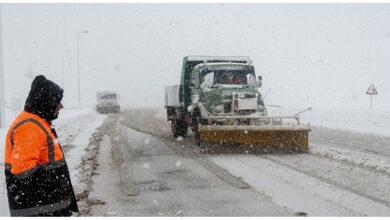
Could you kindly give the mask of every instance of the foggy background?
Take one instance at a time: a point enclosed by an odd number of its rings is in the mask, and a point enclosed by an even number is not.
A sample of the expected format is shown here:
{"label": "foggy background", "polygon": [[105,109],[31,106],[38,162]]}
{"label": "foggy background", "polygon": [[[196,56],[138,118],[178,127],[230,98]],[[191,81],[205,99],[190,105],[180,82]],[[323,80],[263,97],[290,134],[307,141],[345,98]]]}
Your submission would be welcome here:
{"label": "foggy background", "polygon": [[[390,4],[181,4],[1,4],[5,91],[7,104],[16,97],[20,98],[23,106],[31,84],[33,74],[43,74],[63,87],[65,91],[63,102],[66,108],[78,107],[77,72],[77,37],[79,32],[89,30],[79,35],[81,100],[83,107],[95,105],[97,91],[112,90],[119,93],[121,107],[164,107],[164,86],[179,83],[183,56],[191,55],[251,56],[257,75],[263,75],[263,86],[260,90],[264,94],[271,88],[265,100],[266,104],[303,108],[308,107],[339,110],[368,110],[370,101],[369,96],[364,93],[373,82],[379,94],[373,98],[374,111],[389,112],[390,88]],[[64,79],[62,83],[62,62]]]}

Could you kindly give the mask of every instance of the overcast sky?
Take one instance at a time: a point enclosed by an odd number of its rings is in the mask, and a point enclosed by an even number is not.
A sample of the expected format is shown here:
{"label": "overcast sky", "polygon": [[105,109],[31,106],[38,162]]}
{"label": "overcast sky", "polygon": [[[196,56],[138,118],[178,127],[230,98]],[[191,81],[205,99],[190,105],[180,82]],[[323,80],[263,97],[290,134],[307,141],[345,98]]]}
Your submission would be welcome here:
{"label": "overcast sky", "polygon": [[[276,104],[286,106],[342,109],[369,109],[369,98],[365,93],[371,82],[375,85],[379,94],[374,99],[375,110],[390,111],[390,4],[138,4],[1,4],[3,43],[5,90],[6,99],[19,96],[24,102],[31,84],[30,72],[42,73],[60,85],[64,84],[65,94],[64,103],[66,107],[76,107],[78,102],[77,83],[77,35],[80,31],[88,30],[88,34],[80,34],[80,54],[81,98],[84,107],[96,105],[96,91],[113,90],[120,94],[122,105],[132,107],[158,107],[164,105],[164,86],[179,83],[182,59],[186,55],[234,55],[251,56],[258,75],[263,75],[263,93],[272,88],[266,99],[266,104]],[[62,53],[68,49],[71,53],[64,53],[64,83],[61,79],[61,64]]]}

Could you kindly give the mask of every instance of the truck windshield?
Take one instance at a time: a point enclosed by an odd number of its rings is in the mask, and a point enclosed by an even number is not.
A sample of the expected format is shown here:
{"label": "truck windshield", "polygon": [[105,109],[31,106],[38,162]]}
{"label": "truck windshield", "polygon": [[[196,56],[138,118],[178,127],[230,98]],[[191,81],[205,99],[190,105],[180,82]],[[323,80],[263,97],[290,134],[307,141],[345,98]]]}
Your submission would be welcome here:
{"label": "truck windshield", "polygon": [[231,85],[235,84],[242,85],[247,85],[247,82],[246,73],[242,71],[238,70],[218,70],[220,71],[215,71],[215,84],[226,84]]}
{"label": "truck windshield", "polygon": [[247,68],[245,68],[242,66],[214,66],[211,68],[203,69],[202,74],[203,72],[201,81],[203,82],[205,78],[205,77],[208,73],[213,72],[214,76],[213,87],[217,87],[221,85],[233,85],[252,86],[252,83],[247,81],[250,81],[250,77],[248,77],[248,74],[254,76],[254,74],[250,72]]}
{"label": "truck windshield", "polygon": [[101,99],[116,99],[116,94],[106,94],[102,96]]}

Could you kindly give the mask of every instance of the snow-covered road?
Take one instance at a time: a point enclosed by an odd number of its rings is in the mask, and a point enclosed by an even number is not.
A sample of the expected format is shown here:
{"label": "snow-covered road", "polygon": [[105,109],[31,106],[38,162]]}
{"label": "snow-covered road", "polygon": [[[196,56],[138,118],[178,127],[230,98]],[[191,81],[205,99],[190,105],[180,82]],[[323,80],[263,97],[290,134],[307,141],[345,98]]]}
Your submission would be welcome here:
{"label": "snow-covered road", "polygon": [[[160,140],[152,136],[130,129],[119,122],[110,125],[108,135],[110,139],[106,139],[101,147],[107,150],[107,144],[112,146],[112,160],[119,168],[115,172],[119,178],[112,178],[115,176],[109,173],[109,178],[104,178],[98,168],[97,173],[101,174],[94,177],[95,190],[90,196],[94,199],[104,201],[106,204],[93,205],[90,214],[94,216],[110,216],[114,215],[121,216],[240,216],[244,215],[249,216],[290,216],[295,214],[291,211],[274,203],[261,193],[251,188],[241,189],[234,186],[225,181],[205,167],[205,163],[192,158],[184,157],[180,152],[176,151]],[[114,186],[119,184],[120,188],[107,190],[107,185]],[[113,164],[106,164],[101,167],[111,167]],[[104,159],[100,164],[109,162]],[[109,158],[107,156],[98,156]]]}
{"label": "snow-covered road", "polygon": [[[203,155],[210,161],[248,184],[259,192],[267,196],[276,204],[289,209],[296,213],[306,213],[310,216],[386,216],[390,215],[390,172],[389,168],[390,160],[389,153],[390,139],[386,137],[343,131],[338,129],[314,128],[310,135],[310,153],[293,155]],[[160,138],[169,146],[177,152],[189,151],[186,155],[195,155],[198,151],[191,137],[176,140],[170,137],[169,128],[164,120],[165,115],[161,112],[153,113],[145,111],[126,112],[130,119],[125,124],[134,129],[145,132]],[[178,149],[173,143],[179,143],[187,149]],[[148,121],[147,126],[141,124],[142,120]],[[151,119],[153,114],[157,120]]]}
{"label": "snow-covered road", "polygon": [[[314,127],[310,135],[310,153],[290,155],[207,155],[202,153],[191,137],[174,139],[170,133],[170,125],[165,119],[165,111],[161,110],[130,110],[119,114],[101,115],[90,109],[73,110],[65,109],[54,123],[59,135],[60,142],[64,148],[82,216],[274,216],[291,216],[295,215],[322,216],[390,216],[390,137],[350,132],[345,130]],[[4,176],[0,174],[0,216],[9,216]],[[0,137],[4,142],[7,128],[1,128]],[[4,148],[1,148],[0,153],[4,156]],[[4,166],[1,160],[0,168]]]}

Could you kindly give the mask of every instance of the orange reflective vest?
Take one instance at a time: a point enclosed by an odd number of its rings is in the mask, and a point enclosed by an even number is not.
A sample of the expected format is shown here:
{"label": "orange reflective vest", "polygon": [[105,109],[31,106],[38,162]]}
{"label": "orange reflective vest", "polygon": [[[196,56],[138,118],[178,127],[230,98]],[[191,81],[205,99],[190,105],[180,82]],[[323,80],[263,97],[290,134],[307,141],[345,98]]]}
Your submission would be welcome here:
{"label": "orange reflective vest", "polygon": [[7,133],[5,151],[5,172],[8,200],[11,216],[34,216],[42,214],[55,213],[63,213],[78,212],[78,208],[73,189],[68,168],[61,147],[56,138],[55,130],[50,128],[50,123],[44,120],[37,115],[23,111],[17,117]]}
{"label": "orange reflective vest", "polygon": [[50,128],[50,124],[36,115],[23,111],[16,119],[8,131],[6,139],[5,156],[5,168],[18,178],[26,177],[30,175],[41,165],[45,170],[49,170],[61,166],[65,164],[64,155],[55,135],[53,133]]}

